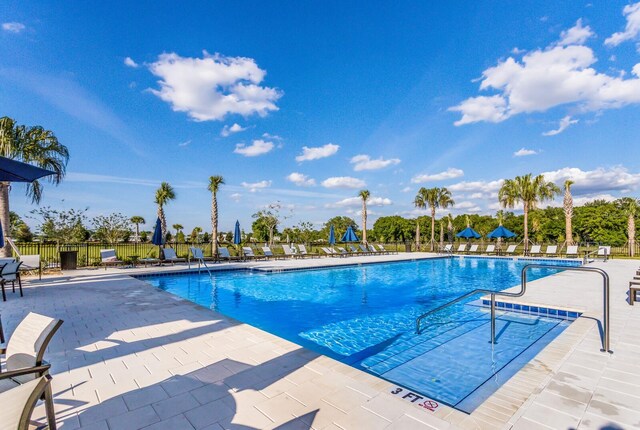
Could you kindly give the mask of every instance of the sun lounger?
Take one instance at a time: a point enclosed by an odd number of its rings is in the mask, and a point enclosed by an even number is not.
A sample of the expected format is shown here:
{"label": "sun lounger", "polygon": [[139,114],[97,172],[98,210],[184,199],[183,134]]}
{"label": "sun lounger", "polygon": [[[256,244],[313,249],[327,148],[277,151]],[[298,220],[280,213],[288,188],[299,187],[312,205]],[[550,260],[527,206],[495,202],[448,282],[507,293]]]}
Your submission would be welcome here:
{"label": "sun lounger", "polygon": [[541,245],[532,245],[532,246],[529,251],[529,256],[538,256],[542,255],[541,250]]}
{"label": "sun lounger", "polygon": [[557,245],[548,245],[545,252],[545,256],[549,257],[550,256],[556,257],[557,255]]}
{"label": "sun lounger", "polygon": [[220,259],[224,259],[230,262],[234,260],[238,260],[239,258],[240,257],[232,256],[230,254],[228,248],[224,247],[219,247],[218,250],[219,257]]}
{"label": "sun lounger", "polygon": [[382,254],[371,244],[367,246],[369,247],[367,248],[371,251],[370,252],[372,255],[377,254]]}
{"label": "sun lounger", "polygon": [[104,249],[100,250],[101,260],[101,265],[103,265],[106,271],[108,266],[113,266],[122,265],[125,263],[117,258],[115,249]]}
{"label": "sun lounger", "polygon": [[[164,248],[163,250],[164,258],[161,262],[171,262],[173,266],[176,262],[186,262],[186,259],[184,258],[177,257],[175,250],[172,248]],[[202,250],[199,248],[193,248],[192,246],[191,250],[193,250],[197,249],[202,257],[203,261],[204,260],[204,256]],[[194,257],[195,259],[195,254]]]}
{"label": "sun lounger", "polygon": [[320,255],[316,253],[309,253],[307,250],[305,245],[301,244],[297,246],[299,247],[298,248],[300,255],[305,256],[309,256],[313,257],[318,256]]}
{"label": "sun lounger", "polygon": [[447,244],[440,250],[444,253],[452,253],[453,249],[453,244]]}
{"label": "sun lounger", "polygon": [[363,244],[359,244],[358,246],[361,251],[365,254],[371,254],[371,251]]}
{"label": "sun lounger", "polygon": [[478,251],[479,246],[478,244],[475,244],[471,245],[469,250],[468,251],[469,254],[476,254],[480,251]]}
{"label": "sun lounger", "polygon": [[517,245],[509,245],[506,250],[505,253],[505,255],[514,255],[516,251]]}
{"label": "sun lounger", "polygon": [[391,252],[384,247],[383,245],[379,244],[378,245],[378,251],[384,254],[389,255]]}
{"label": "sun lounger", "polygon": [[491,255],[496,253],[495,246],[494,244],[490,244],[486,246],[485,254]]}
{"label": "sun lounger", "polygon": [[300,254],[294,253],[292,249],[289,245],[285,244],[283,244],[282,247],[284,254],[285,257],[292,258],[303,258],[304,256]]}
{"label": "sun lounger", "polygon": [[37,271],[40,279],[42,274],[42,266],[41,259],[39,253],[34,255],[21,255],[20,260],[22,263],[19,270],[26,272]]}
{"label": "sun lounger", "polygon": [[[50,378],[49,374],[50,365],[43,358],[50,341],[64,321],[47,317],[36,313],[30,312],[15,329],[8,342],[6,348],[0,348],[0,354],[3,358],[2,366],[3,370],[0,374],[0,393],[8,403],[1,403],[0,413],[2,417],[13,411],[9,404],[13,400],[20,396],[20,388],[27,386],[29,391],[34,390],[36,386],[40,387],[36,400],[44,396],[46,410],[50,428],[55,428],[55,419],[52,393],[48,382]],[[45,378],[47,384],[40,386],[41,378]],[[7,421],[3,417],[0,421],[2,425],[6,425]],[[2,394],[13,393],[8,397]],[[17,427],[27,429],[28,427]]]}
{"label": "sun lounger", "polygon": [[320,249],[323,251],[326,256],[335,257],[336,255],[334,250],[330,248],[326,247],[321,247]]}
{"label": "sun lounger", "polygon": [[467,244],[460,244],[456,252],[457,253],[464,253],[466,250]]}
{"label": "sun lounger", "polygon": [[572,246],[568,246],[566,252],[566,257],[571,257],[578,258],[578,253],[579,253],[577,245],[570,245]]}
{"label": "sun lounger", "polygon": [[267,259],[272,258],[274,259],[285,258],[285,256],[281,255],[274,254],[270,248],[271,247],[265,246],[263,247],[261,247],[261,249],[264,255]]}
{"label": "sun lounger", "polygon": [[[51,398],[50,375],[46,375],[23,384],[19,384],[0,392],[0,403],[2,407],[0,414],[0,419],[3,429],[8,429],[27,430],[33,428],[46,428],[39,426],[35,427],[31,417],[37,403],[43,397]],[[55,413],[53,406],[49,406],[51,417],[49,417],[49,424],[47,428],[56,430]],[[12,373],[15,377],[15,371],[10,374],[6,374],[0,373],[0,385],[4,385],[7,382],[11,383]],[[19,371],[20,374],[27,373],[30,369]]]}
{"label": "sun lounger", "polygon": [[0,286],[2,293],[3,301],[6,301],[5,285],[11,281],[13,291],[15,294],[15,286],[16,280],[18,283],[20,295],[23,298],[23,293],[19,270],[19,269],[22,264],[23,263],[14,261],[3,265],[0,271]]}

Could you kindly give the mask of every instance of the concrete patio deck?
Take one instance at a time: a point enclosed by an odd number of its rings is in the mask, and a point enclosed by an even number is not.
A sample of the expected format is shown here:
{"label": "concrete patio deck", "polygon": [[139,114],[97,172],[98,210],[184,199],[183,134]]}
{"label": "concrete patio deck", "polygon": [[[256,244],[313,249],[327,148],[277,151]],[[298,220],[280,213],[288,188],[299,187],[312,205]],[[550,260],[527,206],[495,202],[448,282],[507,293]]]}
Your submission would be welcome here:
{"label": "concrete patio deck", "polygon": [[[9,293],[8,301],[0,305],[3,324],[8,335],[30,310],[66,320],[51,344],[45,358],[51,361],[57,417],[62,430],[85,429],[298,429],[384,429],[603,428],[640,428],[640,354],[640,306],[629,306],[627,301],[628,282],[639,265],[637,261],[612,260],[591,265],[605,269],[611,278],[611,354],[599,352],[601,340],[597,319],[602,315],[602,280],[590,273],[566,272],[532,282],[528,292],[519,302],[582,310],[584,314],[470,415],[442,405],[432,412],[390,394],[395,385],[245,324],[162,291],[128,275],[136,273],[185,270],[186,265],[158,268],[82,270],[25,282],[25,298]],[[280,268],[392,261],[408,258],[429,258],[434,254],[418,253],[407,255],[292,260],[214,265],[225,270],[236,267]],[[43,408],[39,407],[33,417],[42,421]]]}

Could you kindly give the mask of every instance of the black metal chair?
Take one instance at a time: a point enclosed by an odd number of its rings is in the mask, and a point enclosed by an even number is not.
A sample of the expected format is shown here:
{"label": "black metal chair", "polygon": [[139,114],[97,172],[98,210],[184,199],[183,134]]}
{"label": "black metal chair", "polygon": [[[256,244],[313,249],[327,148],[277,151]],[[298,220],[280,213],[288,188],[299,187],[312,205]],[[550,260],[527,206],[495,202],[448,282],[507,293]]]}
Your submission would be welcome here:
{"label": "black metal chair", "polygon": [[0,270],[0,288],[2,289],[2,293],[3,301],[6,301],[6,297],[5,286],[8,282],[11,282],[13,291],[15,294],[15,284],[17,280],[19,288],[21,298],[23,294],[19,269],[22,263],[23,262],[14,262],[16,261],[5,264]]}

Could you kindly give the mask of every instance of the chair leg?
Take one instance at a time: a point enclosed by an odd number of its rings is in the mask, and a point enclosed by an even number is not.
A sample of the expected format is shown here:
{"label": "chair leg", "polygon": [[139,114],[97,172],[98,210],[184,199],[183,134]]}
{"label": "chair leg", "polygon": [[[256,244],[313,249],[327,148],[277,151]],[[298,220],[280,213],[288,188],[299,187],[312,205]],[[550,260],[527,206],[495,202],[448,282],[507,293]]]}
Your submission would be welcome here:
{"label": "chair leg", "polygon": [[[0,321],[0,343],[5,343],[5,338],[2,323],[1,318]],[[633,304],[633,303],[634,302],[630,303]]]}
{"label": "chair leg", "polygon": [[0,285],[2,292],[3,301],[6,301],[5,282],[1,282]]}
{"label": "chair leg", "polygon": [[45,389],[44,398],[46,414],[47,415],[48,427],[49,430],[57,430],[57,426],[56,422],[54,405],[53,400],[53,396],[50,382]]}
{"label": "chair leg", "polygon": [[20,274],[18,272],[17,277],[17,278],[20,294],[20,296],[23,297],[23,291],[22,287]]}

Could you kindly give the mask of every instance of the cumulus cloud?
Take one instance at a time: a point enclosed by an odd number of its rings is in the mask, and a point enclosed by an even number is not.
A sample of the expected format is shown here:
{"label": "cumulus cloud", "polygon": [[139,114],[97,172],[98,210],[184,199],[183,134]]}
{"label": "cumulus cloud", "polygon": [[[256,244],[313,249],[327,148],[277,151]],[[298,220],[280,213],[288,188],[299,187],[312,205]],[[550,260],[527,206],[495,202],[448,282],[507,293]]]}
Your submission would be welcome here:
{"label": "cumulus cloud", "polygon": [[626,18],[626,26],[624,31],[615,33],[605,40],[605,45],[612,47],[616,46],[627,40],[635,40],[640,32],[640,2],[637,3],[628,5],[623,8],[623,14]]}
{"label": "cumulus cloud", "polygon": [[247,130],[246,126],[244,128],[237,123],[234,123],[234,124],[230,126],[225,124],[220,133],[221,137],[227,137],[233,134],[241,132]]}
{"label": "cumulus cloud", "polygon": [[457,210],[462,210],[463,212],[470,213],[474,213],[481,212],[482,209],[477,204],[467,201],[462,201],[464,202],[456,203],[455,208]]}
{"label": "cumulus cloud", "polygon": [[287,180],[293,183],[298,186],[315,186],[316,184],[315,180],[313,178],[309,178],[308,176],[301,173],[295,172],[293,172],[286,177]]}
{"label": "cumulus cloud", "polygon": [[492,181],[472,181],[468,182],[464,181],[446,187],[451,191],[462,192],[468,192],[475,193],[473,192],[488,193],[495,193],[499,190],[502,185],[504,181],[503,179]]}
{"label": "cumulus cloud", "polygon": [[534,150],[530,149],[526,149],[524,147],[519,150],[513,153],[514,157],[520,157],[525,156],[534,155],[538,154],[538,152]]}
{"label": "cumulus cloud", "polygon": [[326,188],[352,188],[352,189],[365,187],[366,183],[362,180],[357,178],[351,177],[330,177],[322,182],[322,186]]}
{"label": "cumulus cloud", "polygon": [[404,188],[400,191],[404,193],[410,192],[412,188],[408,186]]}
{"label": "cumulus cloud", "polygon": [[241,186],[253,193],[261,189],[263,189],[267,188],[271,186],[272,182],[271,180],[263,180],[258,182],[252,183],[243,182],[242,181]]}
{"label": "cumulus cloud", "polygon": [[573,45],[582,45],[591,37],[595,35],[588,25],[584,27],[582,25],[582,19],[578,19],[575,26],[567,30],[562,31],[560,40],[557,44],[562,46]]}
{"label": "cumulus cloud", "polygon": [[2,29],[5,31],[16,34],[21,32],[27,28],[24,24],[17,22],[5,22],[7,23],[2,23]]}
{"label": "cumulus cloud", "polygon": [[[356,207],[360,207],[362,204],[362,199],[359,197],[349,197],[334,203],[330,203],[325,205],[326,208]],[[392,205],[393,202],[388,198],[376,197],[372,197],[367,200],[367,207],[379,207]]]}
{"label": "cumulus cloud", "polygon": [[617,191],[622,192],[626,192],[637,189],[640,185],[640,173],[632,173],[622,166],[616,166],[611,168],[600,167],[589,171],[584,171],[579,168],[573,167],[567,167],[554,171],[544,172],[545,179],[560,185],[566,180],[570,180],[574,181],[572,191],[577,195],[594,194]]}
{"label": "cumulus cloud", "polygon": [[186,140],[188,141],[185,141],[178,143],[178,146],[181,147],[185,147],[191,144],[192,141],[190,140]]}
{"label": "cumulus cloud", "polygon": [[125,57],[124,62],[124,64],[128,67],[134,68],[138,68],[139,66],[140,65],[136,62],[130,57]]}
{"label": "cumulus cloud", "polygon": [[266,116],[269,112],[279,110],[275,103],[283,94],[277,89],[258,85],[264,80],[266,72],[258,67],[253,59],[242,57],[228,57],[218,54],[211,55],[205,51],[202,58],[182,57],[175,53],[161,54],[155,62],[149,65],[150,72],[159,78],[159,89],[149,89],[153,94],[171,105],[174,111],[185,112],[196,121],[222,120],[229,114],[239,114],[246,117],[255,114]]}
{"label": "cumulus cloud", "polygon": [[370,155],[361,154],[355,156],[351,158],[350,163],[354,165],[354,171],[372,170],[376,170],[384,168],[393,165],[399,164],[402,160],[395,158],[385,160],[381,157],[377,159],[371,159]]}
{"label": "cumulus cloud", "polygon": [[340,147],[339,145],[329,143],[319,147],[311,147],[303,146],[302,153],[295,158],[297,162],[308,161],[324,158],[331,156],[337,153]]}
{"label": "cumulus cloud", "polygon": [[233,201],[238,202],[241,200],[242,195],[239,193],[234,193],[230,195],[230,197]]}
{"label": "cumulus cloud", "polygon": [[560,120],[559,125],[557,129],[550,130],[541,134],[544,136],[552,136],[560,134],[570,126],[579,122],[579,120],[575,119],[573,119],[569,116],[567,115]]}
{"label": "cumulus cloud", "polygon": [[561,44],[553,44],[545,49],[530,51],[519,61],[511,57],[484,71],[480,80],[480,91],[494,90],[499,94],[471,97],[448,109],[463,114],[454,124],[458,126],[478,122],[501,122],[515,115],[526,113],[543,112],[558,106],[571,105],[579,112],[597,111],[605,109],[619,108],[631,104],[640,103],[640,80],[638,74],[640,67],[632,69],[634,77],[625,79],[623,74],[610,75],[598,72],[592,67],[597,61],[592,49],[583,45],[563,44],[571,39],[577,42],[585,38],[590,29],[579,22],[577,26],[563,33]]}
{"label": "cumulus cloud", "polygon": [[276,140],[280,141],[284,139],[281,136],[277,135],[273,135],[267,132],[266,132],[264,133],[263,133],[262,137],[266,139],[275,140]]}
{"label": "cumulus cloud", "polygon": [[234,153],[240,154],[246,157],[253,157],[265,154],[269,152],[274,148],[274,143],[270,142],[259,139],[253,141],[251,145],[247,146],[243,143],[237,144],[235,148]]}
{"label": "cumulus cloud", "polygon": [[464,176],[464,171],[460,169],[454,168],[448,168],[447,170],[439,173],[433,174],[422,174],[414,176],[411,180],[412,183],[423,183],[431,181],[440,181],[459,177]]}

